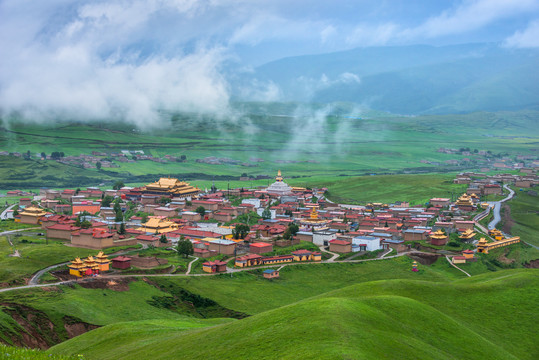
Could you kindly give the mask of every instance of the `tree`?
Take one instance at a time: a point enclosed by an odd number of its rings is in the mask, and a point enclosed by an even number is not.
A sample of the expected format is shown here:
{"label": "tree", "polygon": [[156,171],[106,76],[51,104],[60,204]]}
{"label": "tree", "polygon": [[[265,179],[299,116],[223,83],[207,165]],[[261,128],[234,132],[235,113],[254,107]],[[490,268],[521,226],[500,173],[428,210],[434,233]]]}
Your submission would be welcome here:
{"label": "tree", "polygon": [[86,220],[85,220],[81,222],[80,227],[84,229],[87,229],[91,227],[92,225],[90,221]]}
{"label": "tree", "polygon": [[148,215],[149,214],[145,213],[141,215],[141,221],[142,223],[146,223],[148,220]]}
{"label": "tree", "polygon": [[179,255],[183,255],[186,258],[194,253],[193,246],[190,240],[186,239],[182,236],[181,236],[179,241],[178,242],[176,249]]}
{"label": "tree", "polygon": [[268,206],[267,209],[266,207],[262,213],[262,218],[266,220],[269,219],[271,219],[271,212]]}
{"label": "tree", "polygon": [[111,204],[113,200],[114,200],[112,196],[108,195],[105,195],[102,200],[101,205],[103,207],[110,207]]}
{"label": "tree", "polygon": [[161,204],[166,204],[171,202],[171,199],[168,197],[162,196],[159,200],[158,202]]}
{"label": "tree", "polygon": [[43,159],[46,159],[46,153],[45,152],[41,152],[41,154],[40,154]]}
{"label": "tree", "polygon": [[313,195],[311,198],[311,203],[317,203],[318,199],[317,197]]}
{"label": "tree", "polygon": [[195,212],[199,213],[203,218],[205,215],[206,210],[205,209],[203,206],[200,206],[196,208]]}
{"label": "tree", "polygon": [[192,202],[188,200],[187,200],[185,205],[188,206],[186,207],[192,206]]}
{"label": "tree", "polygon": [[15,216],[19,215],[18,209],[15,209],[13,212],[13,216]]}
{"label": "tree", "polygon": [[113,188],[114,190],[118,190],[124,187],[125,186],[123,182],[124,181],[118,180],[114,183]]}
{"label": "tree", "polygon": [[186,161],[186,155],[181,155],[180,158],[182,161]]}
{"label": "tree", "polygon": [[168,240],[165,234],[161,234],[159,241],[164,244],[168,243]]}
{"label": "tree", "polygon": [[123,213],[121,210],[118,212],[116,212],[115,221],[118,222],[122,222],[124,220]]}
{"label": "tree", "polygon": [[240,223],[238,223],[232,231],[232,236],[233,234],[234,239],[244,239],[249,232],[250,231],[250,227],[248,225]]}
{"label": "tree", "polygon": [[99,171],[101,169],[102,165],[102,163],[98,161],[97,163],[96,161],[96,167]]}
{"label": "tree", "polygon": [[75,192],[76,195],[78,195],[81,190],[80,188],[77,188]]}
{"label": "tree", "polygon": [[65,156],[64,152],[59,152],[59,154],[60,158],[65,157]]}
{"label": "tree", "polygon": [[124,235],[126,231],[124,222],[123,221],[120,225],[120,227],[118,231],[119,236],[120,235]]}

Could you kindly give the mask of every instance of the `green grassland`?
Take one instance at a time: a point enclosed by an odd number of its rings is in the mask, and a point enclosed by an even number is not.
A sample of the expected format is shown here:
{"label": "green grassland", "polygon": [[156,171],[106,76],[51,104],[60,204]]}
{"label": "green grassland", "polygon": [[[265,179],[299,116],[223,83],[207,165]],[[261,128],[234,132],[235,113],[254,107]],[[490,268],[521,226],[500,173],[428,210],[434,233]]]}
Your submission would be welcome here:
{"label": "green grassland", "polygon": [[[129,183],[145,182],[160,175],[172,175],[191,180],[235,180],[242,174],[271,176],[280,168],[288,178],[297,178],[301,184],[317,182],[316,177],[332,177],[403,172],[438,172],[459,171],[459,167],[443,165],[443,160],[460,159],[465,156],[436,153],[439,147],[482,149],[498,153],[529,153],[536,145],[538,130],[534,125],[539,117],[539,112],[532,111],[408,117],[401,117],[380,113],[363,118],[359,116],[319,116],[313,113],[302,116],[293,116],[293,110],[283,116],[276,116],[271,105],[261,111],[265,115],[246,113],[235,119],[222,119],[206,118],[191,114],[172,115],[170,121],[164,121],[161,127],[143,131],[124,124],[98,124],[56,123],[27,125],[13,121],[0,135],[0,150],[24,152],[30,150],[32,154],[43,152],[62,151],[67,155],[88,154],[92,151],[117,152],[121,150],[142,150],[155,156],[172,155],[187,155],[187,162],[170,162],[163,164],[150,161],[139,161],[132,163],[119,163],[119,168],[96,170],[58,164],[53,161],[27,160],[3,156],[0,165],[12,171],[0,175],[0,188],[22,187],[55,186],[83,186],[119,178]],[[207,156],[226,157],[255,165],[251,168],[240,165],[211,165],[194,161]],[[420,160],[436,161],[442,165],[423,164]],[[250,161],[251,157],[260,158],[263,162]]]}
{"label": "green grassland", "polygon": [[357,177],[352,177],[325,183],[325,186],[329,188],[328,198],[334,202],[343,203],[362,203],[375,202],[392,203],[396,201],[402,201],[409,202],[414,205],[427,203],[431,198],[438,197],[444,197],[451,198],[451,191],[455,194],[459,195],[466,191],[467,185],[461,185],[453,184],[454,174],[429,174],[427,175],[384,175]]}
{"label": "green grassland", "polygon": [[518,188],[513,188],[515,191],[515,195],[513,199],[507,203],[510,207],[511,211],[510,214],[514,224],[511,229],[511,234],[515,236],[519,236],[527,242],[536,246],[539,246],[539,216],[538,209],[539,197],[530,195],[527,193],[528,189],[524,189],[520,192]]}
{"label": "green grassland", "polygon": [[[446,283],[417,280],[393,280],[367,281],[259,314],[242,320],[199,329],[187,330],[184,323],[178,321],[177,328],[171,322],[150,324],[132,323],[111,325],[93,331],[53,347],[49,352],[55,354],[72,354],[83,353],[88,359],[125,359],[134,357],[160,359],[215,358],[256,358],[267,359],[310,358],[331,359],[335,358],[362,359],[396,358],[405,359],[425,358],[434,359],[466,358],[473,359],[535,359],[539,354],[534,337],[539,319],[535,309],[539,296],[539,276],[535,270],[511,270]],[[142,342],[138,336],[143,328],[148,329]]]}

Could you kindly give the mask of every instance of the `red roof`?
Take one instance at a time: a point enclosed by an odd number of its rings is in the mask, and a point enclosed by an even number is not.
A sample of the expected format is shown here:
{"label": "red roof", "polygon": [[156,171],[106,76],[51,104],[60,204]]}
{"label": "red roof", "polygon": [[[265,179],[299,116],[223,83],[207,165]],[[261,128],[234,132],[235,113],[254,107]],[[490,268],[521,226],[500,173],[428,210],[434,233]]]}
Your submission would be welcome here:
{"label": "red roof", "polygon": [[238,257],[237,258],[236,260],[243,261],[243,260],[256,259],[262,258],[262,256],[257,254],[249,254],[247,255],[246,255]]}
{"label": "red roof", "polygon": [[221,261],[217,260],[215,261],[209,261],[202,264],[205,266],[211,266],[215,265],[217,266],[221,265],[225,265],[228,263]]}
{"label": "red roof", "polygon": [[259,242],[255,243],[251,243],[250,246],[253,247],[259,248],[264,247],[271,246],[273,245],[268,243],[262,242]]}
{"label": "red roof", "polygon": [[460,260],[464,260],[467,258],[463,256],[454,256],[454,259]]}
{"label": "red roof", "polygon": [[55,230],[59,230],[72,231],[80,230],[80,227],[73,226],[68,224],[61,224],[57,223],[49,226],[47,226],[47,229]]}
{"label": "red roof", "polygon": [[172,233],[180,235],[198,237],[202,238],[209,237],[218,238],[222,237],[222,234],[216,233],[209,231],[205,231],[189,229],[182,228],[174,231]]}
{"label": "red roof", "polygon": [[119,256],[117,257],[112,259],[112,261],[124,262],[129,261],[132,259],[129,257],[123,256]]}
{"label": "red roof", "polygon": [[339,245],[350,245],[351,243],[351,242],[343,240],[339,240],[335,239],[333,240],[331,240],[328,242],[334,244]]}
{"label": "red roof", "polygon": [[280,255],[282,256],[278,256],[264,257],[264,261],[268,260],[272,260],[287,259],[293,258],[293,256],[291,255]]}
{"label": "red roof", "polygon": [[307,254],[312,254],[312,252],[308,250],[304,249],[299,249],[301,250],[292,251],[292,254],[296,255]]}

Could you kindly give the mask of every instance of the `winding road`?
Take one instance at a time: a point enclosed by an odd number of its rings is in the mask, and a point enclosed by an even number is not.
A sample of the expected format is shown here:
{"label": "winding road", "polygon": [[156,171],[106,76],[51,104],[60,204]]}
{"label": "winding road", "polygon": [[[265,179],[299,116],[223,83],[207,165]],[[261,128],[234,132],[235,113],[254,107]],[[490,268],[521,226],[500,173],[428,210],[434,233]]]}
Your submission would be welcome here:
{"label": "winding road", "polygon": [[509,188],[507,184],[503,187],[509,191],[509,195],[505,198],[499,201],[491,202],[489,202],[489,205],[492,205],[493,209],[493,213],[494,217],[492,221],[488,224],[488,229],[490,230],[494,229],[497,224],[501,221],[500,211],[501,207],[501,203],[505,202],[512,199],[514,195],[515,192],[511,189]]}
{"label": "winding road", "polygon": [[[286,266],[305,265],[309,265],[325,263],[354,263],[385,260],[403,256],[413,252],[417,253],[419,251],[408,251],[395,255],[369,259],[334,261],[334,258],[319,262],[299,262],[293,263],[251,267],[239,269],[227,269],[227,273],[232,273],[236,272],[249,271],[257,269],[270,268],[277,268],[281,269]],[[98,277],[104,279],[125,278],[144,277],[188,277],[211,276],[219,275],[223,273],[183,274],[169,274],[140,274],[118,275],[107,275],[103,274]],[[40,287],[56,286],[58,285],[73,284],[82,280],[68,280],[70,281],[65,281],[43,284],[29,284],[29,285],[0,289],[0,293],[5,292]],[[39,271],[44,273],[49,268]],[[61,264],[52,265],[52,267],[63,265]],[[190,262],[191,264],[199,258],[197,258]]]}
{"label": "winding road", "polygon": [[8,211],[12,209],[16,204],[12,204],[3,211],[2,212],[0,215],[0,220],[7,220],[7,215]]}

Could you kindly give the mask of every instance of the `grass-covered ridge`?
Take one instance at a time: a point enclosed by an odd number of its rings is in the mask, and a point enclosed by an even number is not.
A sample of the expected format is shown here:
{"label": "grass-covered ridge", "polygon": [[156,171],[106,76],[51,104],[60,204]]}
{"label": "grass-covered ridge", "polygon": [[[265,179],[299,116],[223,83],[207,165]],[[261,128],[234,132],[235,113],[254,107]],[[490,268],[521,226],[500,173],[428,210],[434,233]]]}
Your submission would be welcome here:
{"label": "grass-covered ridge", "polygon": [[[56,354],[70,354],[83,353],[88,359],[122,359],[135,358],[170,359],[215,358],[227,359],[238,358],[282,359],[311,358],[332,359],[336,358],[361,359],[397,358],[402,359],[428,358],[433,359],[465,358],[470,359],[536,359],[539,355],[535,341],[538,319],[535,307],[539,299],[539,274],[534,270],[509,270],[446,283],[440,283],[418,280],[385,280],[364,282],[237,321],[201,329],[186,330],[183,323],[150,325],[143,341],[135,341],[139,336],[131,335],[135,324],[118,324],[95,330],[53,347],[50,352]],[[148,325],[139,324],[138,331]]]}

